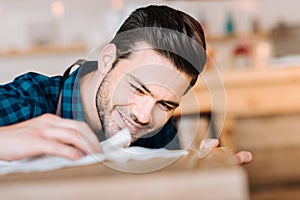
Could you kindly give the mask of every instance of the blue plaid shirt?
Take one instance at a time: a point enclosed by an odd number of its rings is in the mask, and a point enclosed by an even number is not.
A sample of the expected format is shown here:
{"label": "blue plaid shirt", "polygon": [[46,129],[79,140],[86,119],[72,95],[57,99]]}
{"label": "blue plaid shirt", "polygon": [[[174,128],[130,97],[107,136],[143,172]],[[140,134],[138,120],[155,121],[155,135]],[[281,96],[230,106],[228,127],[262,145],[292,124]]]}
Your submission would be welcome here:
{"label": "blue plaid shirt", "polygon": [[[4,85],[0,85],[0,126],[5,126],[21,122],[41,115],[47,113],[55,114],[57,109],[60,94],[61,92],[61,107],[60,114],[63,118],[79,120],[80,121],[85,121],[80,98],[79,81],[80,68],[79,68],[66,78],[62,76],[49,77],[39,74],[31,72],[20,76],[14,79],[14,81]],[[161,148],[163,147],[171,149],[179,149],[179,144],[177,136],[177,130],[172,118],[171,118],[165,126],[160,131],[160,132],[150,137],[140,139],[131,145],[136,146],[141,146],[149,148]]]}

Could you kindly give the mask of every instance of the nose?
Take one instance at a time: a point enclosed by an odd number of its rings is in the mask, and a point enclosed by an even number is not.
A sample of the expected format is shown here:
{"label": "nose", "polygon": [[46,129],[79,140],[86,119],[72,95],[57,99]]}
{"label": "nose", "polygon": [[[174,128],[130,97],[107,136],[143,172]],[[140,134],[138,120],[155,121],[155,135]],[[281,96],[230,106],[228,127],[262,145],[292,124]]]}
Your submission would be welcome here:
{"label": "nose", "polygon": [[152,117],[152,111],[155,105],[155,101],[152,97],[148,96],[140,96],[136,98],[135,97],[135,102],[132,104],[132,108],[131,112],[133,116],[132,117],[132,118],[135,122],[140,124],[143,125],[147,125],[151,123]]}

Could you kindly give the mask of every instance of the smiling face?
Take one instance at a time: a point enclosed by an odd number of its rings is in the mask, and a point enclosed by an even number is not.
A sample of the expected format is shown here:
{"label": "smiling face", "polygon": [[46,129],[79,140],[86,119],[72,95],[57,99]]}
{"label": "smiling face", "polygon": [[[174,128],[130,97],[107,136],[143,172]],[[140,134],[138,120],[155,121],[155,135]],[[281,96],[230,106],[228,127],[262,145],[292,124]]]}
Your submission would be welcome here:
{"label": "smiling face", "polygon": [[191,77],[182,72],[180,72],[165,58],[159,55],[152,50],[148,49],[134,52],[129,58],[120,60],[117,64],[107,75],[101,84],[97,93],[96,101],[98,113],[101,121],[102,127],[106,137],[110,137],[118,131],[127,127],[135,140],[162,127],[172,115],[174,110],[178,105],[189,84]]}

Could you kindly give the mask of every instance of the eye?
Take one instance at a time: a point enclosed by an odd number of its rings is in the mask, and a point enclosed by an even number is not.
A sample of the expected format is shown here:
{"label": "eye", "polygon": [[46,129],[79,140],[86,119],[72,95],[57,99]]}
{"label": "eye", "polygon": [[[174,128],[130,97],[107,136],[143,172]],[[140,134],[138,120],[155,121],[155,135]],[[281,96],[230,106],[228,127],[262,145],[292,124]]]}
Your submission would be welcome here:
{"label": "eye", "polygon": [[130,85],[133,89],[133,91],[135,94],[144,95],[145,93],[143,90],[136,86],[131,83],[130,84]]}
{"label": "eye", "polygon": [[161,107],[164,111],[170,111],[174,109],[174,108],[170,106],[165,103],[161,102],[162,103],[159,103]]}

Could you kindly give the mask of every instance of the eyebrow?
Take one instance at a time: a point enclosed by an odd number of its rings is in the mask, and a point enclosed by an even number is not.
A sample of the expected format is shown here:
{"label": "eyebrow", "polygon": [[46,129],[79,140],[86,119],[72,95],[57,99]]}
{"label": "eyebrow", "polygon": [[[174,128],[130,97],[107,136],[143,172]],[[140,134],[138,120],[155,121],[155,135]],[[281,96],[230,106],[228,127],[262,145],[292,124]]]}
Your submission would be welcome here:
{"label": "eyebrow", "polygon": [[128,75],[135,81],[147,92],[153,97],[154,97],[154,96],[148,88],[136,77],[130,74]]}
{"label": "eyebrow", "polygon": [[[147,92],[153,97],[154,97],[153,93],[136,77],[131,74],[127,74],[135,81]],[[157,102],[167,104],[169,104],[175,107],[178,107],[179,105],[179,103],[167,100],[161,100]]]}

